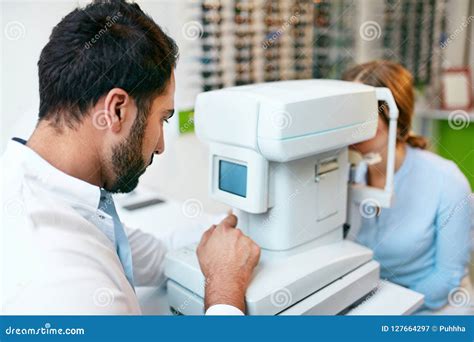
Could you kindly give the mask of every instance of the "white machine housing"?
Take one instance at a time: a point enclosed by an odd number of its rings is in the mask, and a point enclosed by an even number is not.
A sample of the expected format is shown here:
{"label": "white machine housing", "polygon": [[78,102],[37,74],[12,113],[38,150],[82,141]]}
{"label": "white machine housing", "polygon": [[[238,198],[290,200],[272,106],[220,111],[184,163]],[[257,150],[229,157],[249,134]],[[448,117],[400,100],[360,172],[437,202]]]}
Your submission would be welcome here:
{"label": "white machine housing", "polygon": [[[375,135],[378,122],[378,100],[388,100],[391,109],[393,103],[391,93],[357,83],[332,80],[297,80],[234,87],[203,93],[198,96],[195,109],[195,122],[197,137],[210,144],[210,194],[213,198],[238,209],[239,226],[262,248],[262,255],[246,294],[247,314],[336,314],[374,289],[379,281],[379,264],[372,260],[372,250],[343,239],[343,226],[346,220],[349,170],[348,146],[371,138]],[[195,245],[168,253],[164,272],[168,278],[168,293],[170,304],[175,310],[185,314],[203,314],[204,280],[195,252]],[[370,193],[382,195],[384,205],[389,205],[391,196],[379,188]],[[281,293],[286,299],[281,303]]]}
{"label": "white machine housing", "polygon": [[[198,96],[196,104],[195,121],[197,137],[210,144],[210,196],[242,211],[239,218],[246,233],[263,248],[271,250],[286,250],[311,240],[341,226],[346,221],[347,187],[349,169],[347,146],[374,137],[378,121],[375,88],[356,83],[331,80],[306,80],[302,81],[287,81],[236,87],[203,93]],[[222,160],[247,167],[246,197],[241,196],[219,189],[219,166]]]}

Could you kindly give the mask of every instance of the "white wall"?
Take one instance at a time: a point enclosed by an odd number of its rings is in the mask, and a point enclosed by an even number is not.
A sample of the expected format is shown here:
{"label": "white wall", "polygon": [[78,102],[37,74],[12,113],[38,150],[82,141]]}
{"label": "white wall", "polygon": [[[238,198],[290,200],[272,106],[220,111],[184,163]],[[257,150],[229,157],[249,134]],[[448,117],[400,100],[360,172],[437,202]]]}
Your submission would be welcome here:
{"label": "white wall", "polygon": [[7,1],[1,1],[2,34],[1,38],[2,54],[1,69],[2,75],[0,129],[0,154],[4,150],[6,142],[15,135],[27,138],[35,126],[39,105],[38,83],[37,72],[37,63],[42,47],[47,43],[49,35],[53,27],[61,18],[75,7],[75,3],[68,1]]}

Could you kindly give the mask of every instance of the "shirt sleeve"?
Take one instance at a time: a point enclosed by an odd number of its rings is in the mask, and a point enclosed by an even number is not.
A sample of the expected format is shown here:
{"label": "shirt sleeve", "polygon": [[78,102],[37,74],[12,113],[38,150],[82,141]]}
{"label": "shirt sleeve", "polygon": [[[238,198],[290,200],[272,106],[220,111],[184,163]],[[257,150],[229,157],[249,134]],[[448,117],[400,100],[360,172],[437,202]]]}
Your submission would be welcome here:
{"label": "shirt sleeve", "polygon": [[217,304],[208,308],[207,312],[206,310],[206,315],[216,315],[220,316],[225,315],[231,316],[229,315],[238,316],[243,316],[244,314],[242,311],[235,307],[230,305],[222,304]]}
{"label": "shirt sleeve", "polygon": [[161,286],[165,280],[164,271],[164,260],[168,249],[164,241],[157,238],[150,234],[144,232],[139,229],[133,229],[126,227],[126,229],[132,254],[133,271],[135,286]]}
{"label": "shirt sleeve", "polygon": [[444,183],[441,193],[440,202],[435,220],[436,232],[435,242],[436,246],[435,263],[434,270],[426,277],[417,282],[412,289],[425,295],[425,306],[429,309],[437,309],[445,305],[448,301],[450,292],[459,288],[462,279],[466,273],[466,267],[469,261],[470,240],[471,200],[472,196],[468,182],[456,166],[454,181],[452,176],[448,177],[444,177]]}
{"label": "shirt sleeve", "polygon": [[195,243],[199,241],[203,233],[212,223],[216,223],[223,219],[226,215],[221,215],[217,216],[213,216],[209,222],[199,222],[189,226],[179,228],[170,233],[158,238],[151,234],[146,233],[139,229],[133,229],[129,227],[123,222],[132,252],[132,257],[135,286],[160,286],[166,279],[164,275],[164,264],[165,256],[168,251],[180,248]]}
{"label": "shirt sleeve", "polygon": [[135,286],[161,286],[166,279],[164,275],[164,262],[166,254],[169,250],[176,249],[194,243],[198,242],[204,230],[203,228],[194,228],[186,230],[180,230],[168,235],[158,238],[151,234],[141,231],[143,230],[128,228],[124,224],[132,253],[133,270]]}

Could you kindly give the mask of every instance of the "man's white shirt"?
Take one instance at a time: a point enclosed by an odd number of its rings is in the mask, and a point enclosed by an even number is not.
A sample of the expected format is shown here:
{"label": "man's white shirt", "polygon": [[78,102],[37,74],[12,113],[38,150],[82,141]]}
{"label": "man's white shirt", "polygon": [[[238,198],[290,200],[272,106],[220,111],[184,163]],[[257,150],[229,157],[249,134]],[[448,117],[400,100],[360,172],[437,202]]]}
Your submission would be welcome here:
{"label": "man's white shirt", "polygon": [[[94,314],[142,314],[134,289],[127,279],[113,242],[113,219],[98,208],[101,193],[99,187],[70,176],[55,168],[30,148],[17,141],[10,141],[1,160],[2,185],[1,192],[1,244],[2,252],[1,271],[1,314],[70,314],[75,315]],[[166,253],[172,246],[170,241],[160,240],[149,234],[124,226],[128,236],[132,254],[135,286],[159,286],[165,282],[163,264]],[[219,304],[208,308],[206,315],[243,315],[241,311],[233,306]]]}

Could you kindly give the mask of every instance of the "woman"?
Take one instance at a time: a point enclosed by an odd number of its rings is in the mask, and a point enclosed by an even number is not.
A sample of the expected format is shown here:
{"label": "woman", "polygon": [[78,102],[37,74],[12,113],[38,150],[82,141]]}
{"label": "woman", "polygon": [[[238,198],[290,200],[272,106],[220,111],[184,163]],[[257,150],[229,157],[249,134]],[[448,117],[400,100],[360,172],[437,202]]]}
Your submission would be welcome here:
{"label": "woman", "polygon": [[[381,277],[410,288],[425,295],[425,308],[437,309],[445,305],[448,301],[449,294],[459,288],[462,279],[466,274],[466,267],[469,261],[470,237],[470,188],[466,179],[454,163],[425,150],[426,142],[424,138],[412,135],[410,131],[414,108],[414,98],[413,81],[411,74],[401,65],[387,61],[374,61],[353,67],[342,76],[344,80],[358,82],[377,87],[388,87],[392,92],[399,110],[394,186],[395,194],[394,205],[390,208],[381,210],[377,216],[362,218],[362,225],[356,237],[358,242],[373,249],[375,259],[381,263]],[[374,187],[383,188],[385,184],[388,125],[388,110],[386,104],[379,102],[379,122],[376,135],[373,139],[351,146],[352,149],[364,155],[368,153],[379,153],[382,161],[374,165],[368,165],[362,181]]]}

